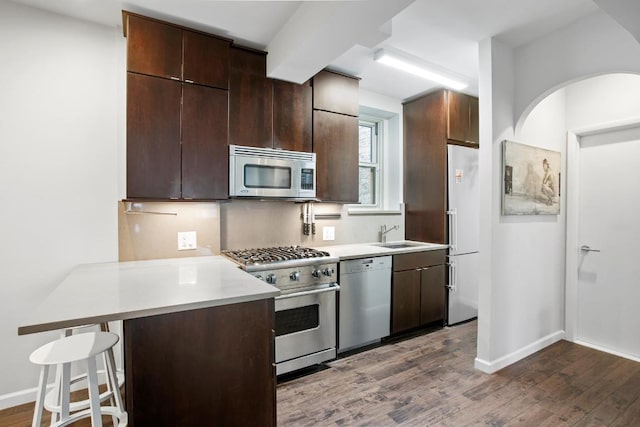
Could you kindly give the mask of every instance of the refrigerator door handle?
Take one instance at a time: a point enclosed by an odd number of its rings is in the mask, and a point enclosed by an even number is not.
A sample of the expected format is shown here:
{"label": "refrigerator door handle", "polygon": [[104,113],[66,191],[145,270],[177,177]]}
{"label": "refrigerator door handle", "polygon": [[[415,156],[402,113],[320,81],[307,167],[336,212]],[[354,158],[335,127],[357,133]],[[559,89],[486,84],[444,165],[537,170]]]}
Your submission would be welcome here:
{"label": "refrigerator door handle", "polygon": [[451,251],[453,252],[457,251],[458,224],[457,209],[458,208],[454,208],[454,209],[447,211],[447,215],[450,217],[449,226],[449,246]]}
{"label": "refrigerator door handle", "polygon": [[457,272],[456,265],[455,261],[451,261],[447,264],[449,268],[449,282],[447,286],[446,287],[452,292],[456,292],[457,278]]}

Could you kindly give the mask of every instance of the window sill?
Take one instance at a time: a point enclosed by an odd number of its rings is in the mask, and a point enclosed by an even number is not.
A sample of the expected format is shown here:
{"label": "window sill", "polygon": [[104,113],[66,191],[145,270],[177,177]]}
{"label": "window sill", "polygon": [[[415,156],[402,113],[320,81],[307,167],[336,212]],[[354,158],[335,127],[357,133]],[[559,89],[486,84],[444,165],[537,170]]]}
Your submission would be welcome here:
{"label": "window sill", "polygon": [[352,208],[348,208],[348,214],[351,215],[402,215],[402,211],[398,210],[383,210],[375,208],[360,208],[354,207]]}

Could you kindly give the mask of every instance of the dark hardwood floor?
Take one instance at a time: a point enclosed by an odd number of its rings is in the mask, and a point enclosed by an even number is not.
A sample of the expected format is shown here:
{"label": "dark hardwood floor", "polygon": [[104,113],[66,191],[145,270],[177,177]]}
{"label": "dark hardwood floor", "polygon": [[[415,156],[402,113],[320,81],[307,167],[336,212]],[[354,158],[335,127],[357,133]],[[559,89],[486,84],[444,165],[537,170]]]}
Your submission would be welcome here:
{"label": "dark hardwood floor", "polygon": [[473,369],[476,352],[476,321],[380,347],[328,363],[331,368],[278,385],[278,425],[283,426],[462,426],[640,426],[640,363],[635,362],[563,341],[557,343],[491,376]]}
{"label": "dark hardwood floor", "polygon": [[[527,358],[492,375],[483,374],[472,367],[476,352],[476,321],[392,343],[330,362],[327,369],[278,384],[277,394],[278,426],[478,426],[533,426],[537,427],[574,426],[603,426],[640,427],[640,363],[635,362],[564,341],[559,342]],[[30,425],[34,405],[26,404],[0,411],[0,427],[22,427]],[[216,420],[203,421],[202,426],[216,426]],[[73,425],[80,427],[90,426],[88,419]],[[111,425],[110,418],[104,417],[105,426]],[[42,425],[49,425],[47,418]]]}

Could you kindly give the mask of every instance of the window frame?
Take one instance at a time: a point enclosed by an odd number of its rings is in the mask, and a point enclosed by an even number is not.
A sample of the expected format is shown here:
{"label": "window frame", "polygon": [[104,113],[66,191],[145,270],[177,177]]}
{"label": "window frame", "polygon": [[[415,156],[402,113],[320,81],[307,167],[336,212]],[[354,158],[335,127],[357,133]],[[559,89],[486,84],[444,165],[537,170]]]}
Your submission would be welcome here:
{"label": "window frame", "polygon": [[[375,162],[364,162],[360,160],[360,153],[358,150],[358,174],[361,167],[370,168],[374,169],[374,190],[373,194],[375,203],[370,204],[358,203],[357,207],[370,210],[381,210],[384,204],[383,178],[384,164],[384,152],[383,147],[384,141],[383,134],[384,119],[361,115],[359,118],[359,130],[361,126],[371,127],[372,131],[372,145],[376,146],[372,148],[372,157]],[[360,194],[360,180],[358,180],[359,192]]]}

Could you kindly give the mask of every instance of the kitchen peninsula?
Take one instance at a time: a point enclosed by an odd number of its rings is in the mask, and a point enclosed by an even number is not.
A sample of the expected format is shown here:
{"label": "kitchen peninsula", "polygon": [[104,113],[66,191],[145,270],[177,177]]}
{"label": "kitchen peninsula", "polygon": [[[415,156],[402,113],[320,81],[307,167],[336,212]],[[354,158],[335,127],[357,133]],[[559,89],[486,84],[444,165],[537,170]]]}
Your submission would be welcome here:
{"label": "kitchen peninsula", "polygon": [[[162,425],[200,425],[205,420],[214,420],[225,425],[275,425],[275,376],[273,339],[274,317],[274,296],[279,295],[279,290],[243,272],[230,261],[218,255],[177,259],[89,264],[76,267],[17,329],[20,335],[103,322],[122,320],[125,364],[125,398],[131,426]],[[251,411],[246,410],[246,402],[251,402]]]}

